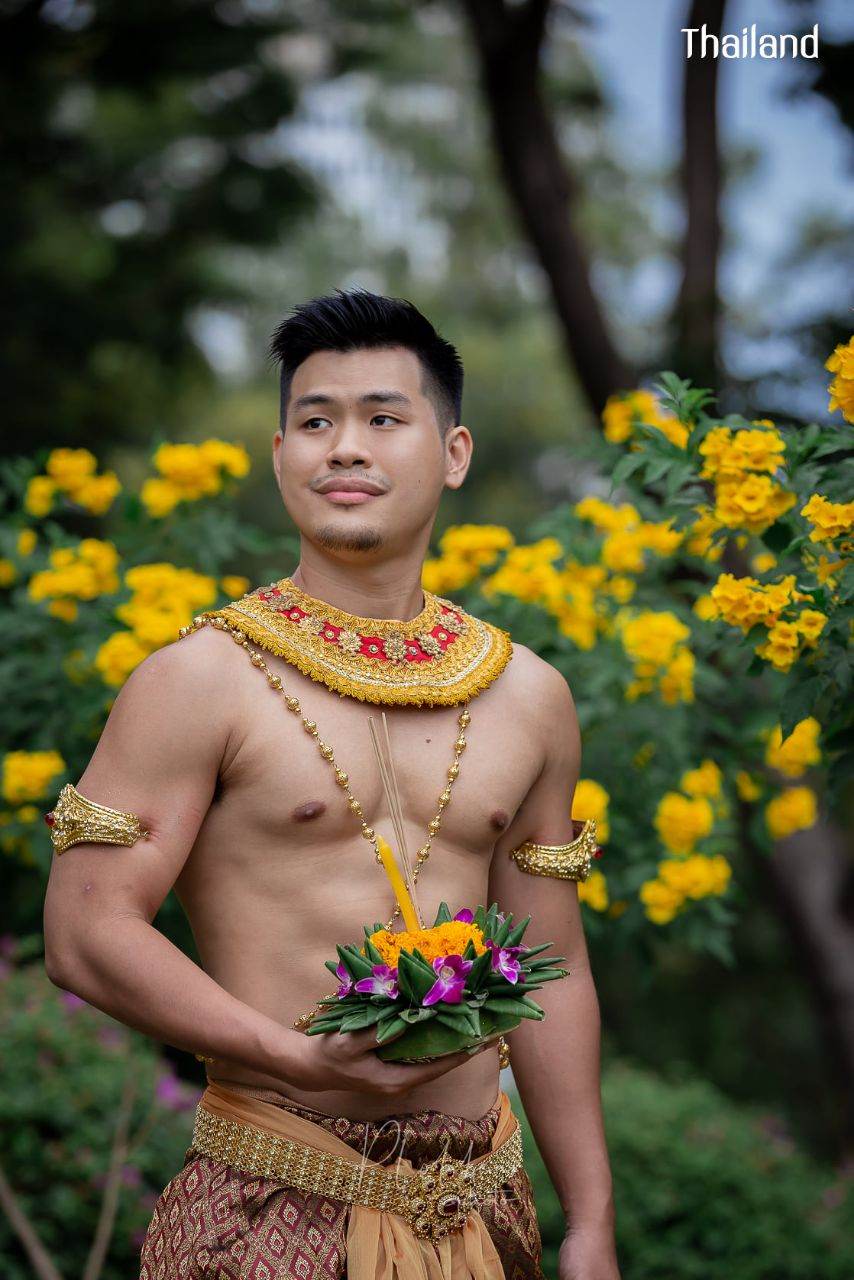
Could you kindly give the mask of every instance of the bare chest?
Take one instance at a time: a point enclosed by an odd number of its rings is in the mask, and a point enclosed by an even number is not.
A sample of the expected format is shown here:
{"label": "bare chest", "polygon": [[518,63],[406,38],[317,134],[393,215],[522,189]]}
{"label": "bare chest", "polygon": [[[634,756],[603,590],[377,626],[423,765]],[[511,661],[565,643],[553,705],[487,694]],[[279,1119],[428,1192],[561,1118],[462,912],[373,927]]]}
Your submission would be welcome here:
{"label": "bare chest", "polygon": [[[486,860],[537,776],[541,756],[536,727],[514,690],[508,671],[466,706],[471,720],[463,730],[458,721],[462,708],[381,707],[337,695],[274,656],[267,663],[282,679],[283,693],[272,690],[263,674],[247,663],[246,679],[234,695],[238,723],[233,754],[224,764],[217,792],[199,836],[198,848],[216,850],[218,862],[237,858],[304,867],[306,855],[320,855],[362,841],[363,822],[396,844],[372,739],[370,721],[381,731],[383,714],[388,729],[410,856],[414,856],[428,838],[429,824],[441,814],[437,841],[466,857]],[[283,694],[299,699],[299,712],[288,709]],[[451,800],[440,809],[440,796],[449,787]],[[454,747],[462,733],[466,746],[457,754]],[[362,808],[355,813],[348,792]],[[346,789],[338,775],[346,774]]]}

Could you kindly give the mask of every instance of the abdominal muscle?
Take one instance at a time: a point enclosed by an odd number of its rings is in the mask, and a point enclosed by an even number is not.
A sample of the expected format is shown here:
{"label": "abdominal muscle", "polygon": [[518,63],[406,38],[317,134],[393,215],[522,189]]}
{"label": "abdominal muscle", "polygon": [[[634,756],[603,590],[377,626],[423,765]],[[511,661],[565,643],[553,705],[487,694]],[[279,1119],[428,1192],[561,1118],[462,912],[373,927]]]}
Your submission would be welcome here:
{"label": "abdominal muscle", "polygon": [[[311,875],[296,875],[281,858],[266,860],[258,849],[253,856],[255,875],[247,877],[242,857],[228,857],[217,851],[215,873],[204,842],[195,848],[175,889],[191,926],[204,970],[226,991],[293,1032],[293,1021],[337,989],[337,981],[324,962],[337,959],[335,944],[361,941],[363,924],[388,923],[395,904],[391,888],[366,843],[358,837],[333,853],[314,850],[311,861]],[[271,1090],[303,1106],[352,1119],[377,1119],[389,1114],[434,1109],[476,1121],[495,1105],[499,1084],[498,1043],[438,1077],[396,1097],[392,1105],[387,1098],[356,1090],[305,1090],[279,1078],[218,1057],[206,1063],[208,1081],[250,1092]],[[432,922],[441,899],[453,903],[482,903],[487,889],[482,860],[435,848],[431,854],[443,863],[429,866],[430,890],[418,883],[419,903],[425,922]],[[358,868],[353,874],[342,874],[342,866]],[[401,928],[399,915],[393,929]]]}

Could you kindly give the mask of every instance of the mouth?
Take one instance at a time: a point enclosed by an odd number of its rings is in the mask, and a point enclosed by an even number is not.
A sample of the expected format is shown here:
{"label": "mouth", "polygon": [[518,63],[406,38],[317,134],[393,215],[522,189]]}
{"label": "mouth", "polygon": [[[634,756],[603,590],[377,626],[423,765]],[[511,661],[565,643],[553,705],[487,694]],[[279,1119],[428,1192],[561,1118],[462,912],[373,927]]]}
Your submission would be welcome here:
{"label": "mouth", "polygon": [[345,505],[357,505],[377,498],[384,495],[371,493],[361,490],[345,490],[331,490],[322,492],[318,495],[336,504]]}

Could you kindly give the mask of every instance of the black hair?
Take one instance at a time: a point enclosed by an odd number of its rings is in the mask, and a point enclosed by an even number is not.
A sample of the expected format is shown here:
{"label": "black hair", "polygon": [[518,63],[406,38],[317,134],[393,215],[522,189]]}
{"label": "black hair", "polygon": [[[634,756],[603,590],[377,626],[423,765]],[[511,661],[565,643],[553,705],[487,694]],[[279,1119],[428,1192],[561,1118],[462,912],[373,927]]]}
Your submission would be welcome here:
{"label": "black hair", "polygon": [[344,351],[401,346],[411,349],[419,358],[423,369],[422,390],[433,402],[442,435],[449,427],[460,423],[463,382],[463,365],[455,347],[440,336],[434,327],[410,301],[404,299],[387,297],[359,288],[319,297],[296,306],[291,314],[276,327],[270,341],[269,356],[280,365],[280,387],[281,423],[283,430],[293,376],[298,366],[317,350]]}

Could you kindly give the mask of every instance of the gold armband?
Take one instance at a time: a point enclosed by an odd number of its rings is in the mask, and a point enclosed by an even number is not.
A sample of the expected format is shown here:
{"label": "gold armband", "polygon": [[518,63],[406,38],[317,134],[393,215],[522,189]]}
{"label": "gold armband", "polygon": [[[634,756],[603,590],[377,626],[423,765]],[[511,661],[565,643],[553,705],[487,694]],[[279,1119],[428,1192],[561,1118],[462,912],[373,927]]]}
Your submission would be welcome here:
{"label": "gold armband", "polygon": [[142,826],[137,815],[112,809],[89,800],[80,794],[72,784],[68,783],[62,788],[54,809],[45,815],[54,849],[60,855],[72,845],[87,842],[106,843],[129,846],[151,833]]}
{"label": "gold armband", "polygon": [[583,825],[580,834],[567,844],[548,845],[527,841],[508,854],[524,872],[565,879],[586,880],[591,870],[592,859],[597,848],[595,819],[588,819]]}

